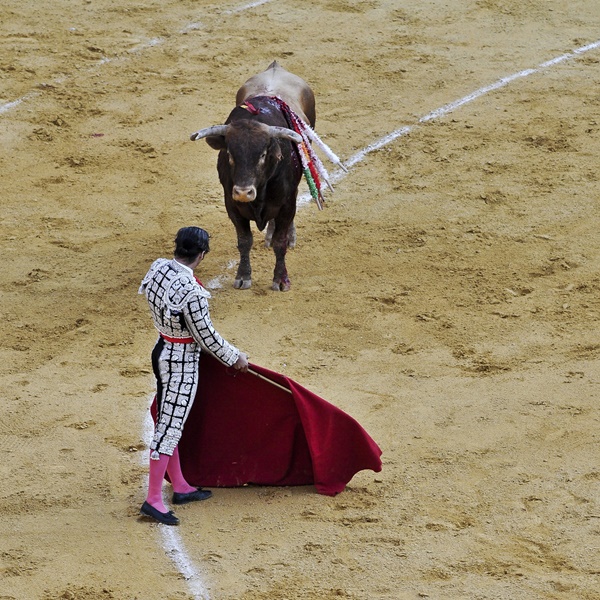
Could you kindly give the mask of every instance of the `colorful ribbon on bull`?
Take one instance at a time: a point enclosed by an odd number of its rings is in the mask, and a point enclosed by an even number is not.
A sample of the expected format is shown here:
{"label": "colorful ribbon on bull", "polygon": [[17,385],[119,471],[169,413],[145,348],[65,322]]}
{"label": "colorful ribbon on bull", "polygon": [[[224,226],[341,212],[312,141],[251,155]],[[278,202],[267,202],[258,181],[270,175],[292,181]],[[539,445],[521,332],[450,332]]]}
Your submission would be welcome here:
{"label": "colorful ribbon on bull", "polygon": [[325,182],[331,191],[334,191],[329,181],[329,175],[322,162],[314,151],[311,142],[316,143],[328,157],[331,161],[343,167],[340,160],[319,137],[314,130],[297,115],[284,101],[277,97],[268,97],[271,101],[277,105],[288,121],[289,128],[299,134],[302,138],[302,142],[297,145],[302,164],[303,172],[311,195],[320,210],[322,210],[324,200],[321,189],[321,181]]}

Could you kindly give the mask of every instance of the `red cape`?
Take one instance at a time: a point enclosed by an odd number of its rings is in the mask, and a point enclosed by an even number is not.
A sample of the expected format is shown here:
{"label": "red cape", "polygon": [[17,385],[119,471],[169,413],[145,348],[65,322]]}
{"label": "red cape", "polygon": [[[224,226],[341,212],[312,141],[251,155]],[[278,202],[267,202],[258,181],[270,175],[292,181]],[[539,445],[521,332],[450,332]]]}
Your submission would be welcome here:
{"label": "red cape", "polygon": [[[271,381],[266,381],[250,373],[245,374],[224,366],[209,354],[201,353],[199,387],[179,445],[182,471],[191,485],[211,487],[233,487],[248,484],[285,486],[314,484],[319,494],[334,495],[341,492],[356,473],[362,469],[381,470],[381,450],[361,426],[349,415],[285,376],[251,363],[251,369]],[[283,390],[270,382],[279,384]]]}

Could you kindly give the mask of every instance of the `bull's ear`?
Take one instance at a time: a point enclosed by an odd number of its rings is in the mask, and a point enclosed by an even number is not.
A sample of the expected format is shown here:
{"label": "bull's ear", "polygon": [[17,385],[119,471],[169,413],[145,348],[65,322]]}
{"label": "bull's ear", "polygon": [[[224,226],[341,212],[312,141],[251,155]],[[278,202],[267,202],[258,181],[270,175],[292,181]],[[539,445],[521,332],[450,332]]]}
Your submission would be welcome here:
{"label": "bull's ear", "polygon": [[221,150],[226,149],[225,136],[207,136],[205,139],[206,143],[212,148],[216,150]]}
{"label": "bull's ear", "polygon": [[276,138],[272,138],[271,140],[270,147],[270,153],[273,157],[278,162],[282,160],[282,154],[281,147],[279,143]]}

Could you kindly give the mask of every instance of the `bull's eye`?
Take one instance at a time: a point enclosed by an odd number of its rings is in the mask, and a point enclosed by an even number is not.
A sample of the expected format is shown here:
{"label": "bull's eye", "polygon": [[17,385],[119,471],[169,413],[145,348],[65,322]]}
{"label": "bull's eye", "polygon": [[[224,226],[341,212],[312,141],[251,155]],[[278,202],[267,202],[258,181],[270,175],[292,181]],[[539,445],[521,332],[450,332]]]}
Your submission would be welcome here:
{"label": "bull's eye", "polygon": [[267,154],[267,150],[264,150],[260,156],[260,162],[264,162],[266,159]]}
{"label": "bull's eye", "polygon": [[228,160],[230,165],[233,166],[234,164],[234,160],[230,152],[228,150],[227,152]]}

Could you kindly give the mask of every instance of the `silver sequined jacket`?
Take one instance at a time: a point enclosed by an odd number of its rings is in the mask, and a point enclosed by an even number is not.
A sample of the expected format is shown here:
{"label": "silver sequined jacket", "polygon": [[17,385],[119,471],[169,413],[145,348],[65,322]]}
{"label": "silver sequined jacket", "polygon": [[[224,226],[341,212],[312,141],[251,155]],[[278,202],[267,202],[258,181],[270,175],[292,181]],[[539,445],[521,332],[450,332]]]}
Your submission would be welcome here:
{"label": "silver sequined jacket", "polygon": [[231,366],[237,361],[240,351],[221,336],[215,329],[210,318],[208,300],[210,292],[200,285],[187,269],[174,260],[159,258],[152,264],[141,285],[139,293],[146,296],[155,326],[159,332],[173,338],[193,337],[201,346],[226,365]]}

